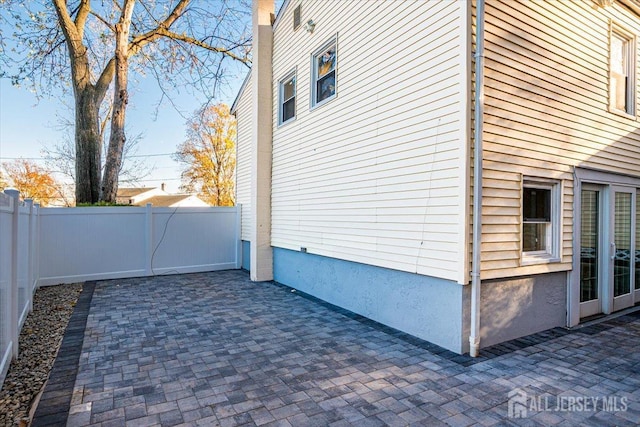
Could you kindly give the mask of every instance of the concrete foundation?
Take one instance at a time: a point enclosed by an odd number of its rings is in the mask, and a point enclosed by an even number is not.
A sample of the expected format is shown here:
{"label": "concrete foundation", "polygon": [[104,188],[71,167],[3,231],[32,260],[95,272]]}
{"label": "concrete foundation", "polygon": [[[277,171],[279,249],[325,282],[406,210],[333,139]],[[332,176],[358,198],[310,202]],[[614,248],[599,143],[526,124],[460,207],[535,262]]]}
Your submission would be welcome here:
{"label": "concrete foundation", "polygon": [[[481,334],[481,347],[485,347],[552,328],[566,325],[567,292],[566,287],[567,280],[565,272],[559,272],[533,276],[499,280],[483,281],[481,292],[481,318],[480,322]],[[471,303],[467,298],[466,305]]]}
{"label": "concrete foundation", "polygon": [[376,321],[438,345],[458,353],[466,352],[468,345],[468,336],[463,336],[463,292],[465,287],[451,281],[352,262],[284,249],[274,248],[274,280]]}

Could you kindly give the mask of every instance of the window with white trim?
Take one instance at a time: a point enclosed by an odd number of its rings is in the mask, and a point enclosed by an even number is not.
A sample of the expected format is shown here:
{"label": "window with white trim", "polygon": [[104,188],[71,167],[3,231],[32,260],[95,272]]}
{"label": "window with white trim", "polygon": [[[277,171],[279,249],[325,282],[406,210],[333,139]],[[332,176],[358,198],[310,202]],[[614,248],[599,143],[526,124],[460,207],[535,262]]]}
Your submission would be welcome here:
{"label": "window with white trim", "polygon": [[610,63],[610,82],[609,86],[610,110],[631,115],[635,115],[635,101],[636,95],[635,72],[635,37],[630,33],[612,24],[610,39],[610,51],[609,55]]}
{"label": "window with white trim", "polygon": [[337,41],[335,37],[312,55],[312,107],[326,102],[332,99],[336,96],[336,78],[337,56]]}
{"label": "window with white trim", "polygon": [[526,179],[523,186],[522,201],[522,253],[523,263],[547,262],[560,260],[560,209],[561,199],[560,183],[556,181],[541,180],[541,181]]}
{"label": "window with white trim", "polygon": [[295,119],[296,115],[296,72],[294,70],[279,82],[279,126]]}

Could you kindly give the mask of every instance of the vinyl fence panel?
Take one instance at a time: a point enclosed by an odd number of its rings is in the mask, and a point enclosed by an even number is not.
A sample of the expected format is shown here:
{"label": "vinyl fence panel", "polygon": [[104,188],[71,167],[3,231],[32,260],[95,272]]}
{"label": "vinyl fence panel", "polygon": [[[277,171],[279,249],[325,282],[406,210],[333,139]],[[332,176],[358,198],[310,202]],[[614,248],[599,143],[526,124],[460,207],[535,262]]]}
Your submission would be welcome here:
{"label": "vinyl fence panel", "polygon": [[148,207],[105,207],[40,209],[40,284],[44,285],[151,275],[208,271],[239,268],[239,208],[204,207],[156,208]]}
{"label": "vinyl fence panel", "polygon": [[19,199],[19,193],[15,190],[5,190],[4,194],[0,193],[0,386],[3,382],[12,358],[17,357],[20,330],[32,308],[32,299],[37,283],[37,270],[33,269],[35,252],[37,248],[37,236],[39,207],[29,200],[22,203]]}

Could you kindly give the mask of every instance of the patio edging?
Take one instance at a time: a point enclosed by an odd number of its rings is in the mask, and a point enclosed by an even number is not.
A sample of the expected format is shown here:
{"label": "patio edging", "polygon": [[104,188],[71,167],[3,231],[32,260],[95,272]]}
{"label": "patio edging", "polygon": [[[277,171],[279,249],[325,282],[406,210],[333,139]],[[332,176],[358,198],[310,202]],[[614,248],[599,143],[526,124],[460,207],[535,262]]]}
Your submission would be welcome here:
{"label": "patio edging", "polygon": [[87,318],[95,288],[96,282],[92,281],[84,284],[66,328],[61,345],[39,401],[30,425],[36,427],[65,425],[68,417],[74,387],[78,369],[79,358],[82,351]]}

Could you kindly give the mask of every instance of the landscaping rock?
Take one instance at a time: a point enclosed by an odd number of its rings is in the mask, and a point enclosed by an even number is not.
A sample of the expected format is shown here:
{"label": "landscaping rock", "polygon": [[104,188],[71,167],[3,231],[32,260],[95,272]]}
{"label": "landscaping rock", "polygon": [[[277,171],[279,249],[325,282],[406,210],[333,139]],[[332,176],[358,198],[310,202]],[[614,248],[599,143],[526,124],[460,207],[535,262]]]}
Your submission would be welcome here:
{"label": "landscaping rock", "polygon": [[19,357],[12,362],[0,393],[0,426],[10,427],[28,425],[29,414],[31,407],[47,379],[54,362],[70,317],[82,288],[82,284],[73,284],[44,287],[38,289],[34,295],[33,304],[33,310],[27,317],[19,338]]}

